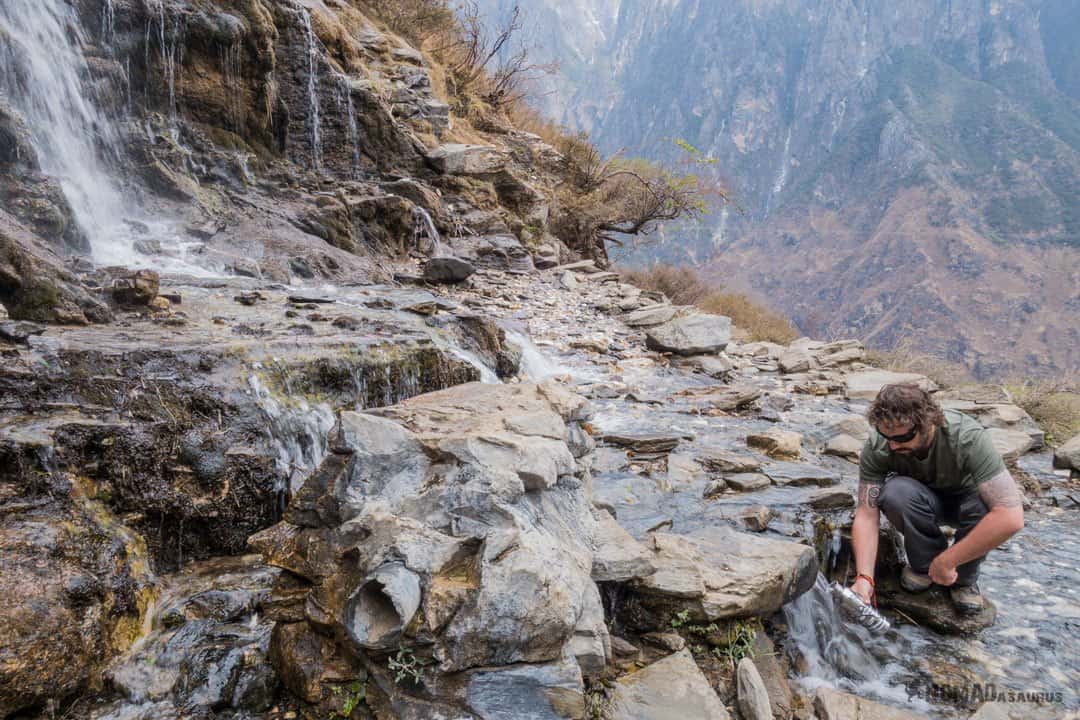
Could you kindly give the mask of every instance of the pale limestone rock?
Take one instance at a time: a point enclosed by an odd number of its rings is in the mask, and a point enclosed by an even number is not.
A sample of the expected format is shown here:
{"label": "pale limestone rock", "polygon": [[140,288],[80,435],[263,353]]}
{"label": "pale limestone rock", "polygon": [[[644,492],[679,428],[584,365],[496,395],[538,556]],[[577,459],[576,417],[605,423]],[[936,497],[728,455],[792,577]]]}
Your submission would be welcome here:
{"label": "pale limestone rock", "polygon": [[763,681],[753,661],[745,656],[737,665],[737,694],[738,704],[743,720],[773,720],[773,715],[770,704],[769,696]]}
{"label": "pale limestone rock", "polygon": [[902,383],[913,383],[928,391],[935,391],[938,387],[925,376],[912,373],[899,373],[882,370],[872,369],[852,373],[845,378],[846,396],[852,400],[873,400],[884,385]]}
{"label": "pale limestone rock", "polygon": [[599,582],[615,581],[622,582],[651,575],[655,570],[651,560],[651,552],[627,532],[607,510],[595,510],[597,525],[594,537],[595,547],[591,576],[594,581]]}
{"label": "pale limestone rock", "polygon": [[762,433],[747,435],[747,446],[760,450],[771,457],[778,458],[797,458],[801,453],[801,445],[802,437],[799,433],[773,428]]}
{"label": "pale limestone rock", "polygon": [[611,700],[609,717],[613,720],[730,720],[728,712],[688,650],[683,650],[617,680]]}
{"label": "pale limestone rock", "polygon": [[846,434],[841,434],[832,437],[827,441],[824,450],[825,454],[828,454],[851,459],[857,459],[863,447],[864,442]]}
{"label": "pale limestone rock", "polygon": [[1053,464],[1055,468],[1064,469],[1069,469],[1080,471],[1080,435],[1076,435],[1063,445],[1056,449],[1054,453]]}
{"label": "pale limestone rock", "polygon": [[895,708],[860,698],[854,695],[823,687],[817,690],[814,706],[820,720],[930,720],[925,715]]}

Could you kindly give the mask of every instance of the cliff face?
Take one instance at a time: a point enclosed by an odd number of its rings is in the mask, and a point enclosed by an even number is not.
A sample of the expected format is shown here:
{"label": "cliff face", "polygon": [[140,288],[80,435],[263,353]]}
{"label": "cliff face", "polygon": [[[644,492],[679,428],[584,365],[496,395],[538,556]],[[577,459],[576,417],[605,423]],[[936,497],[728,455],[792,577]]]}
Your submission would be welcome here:
{"label": "cliff face", "polygon": [[[963,362],[981,374],[1076,367],[1066,349],[1080,338],[1074,315],[1080,302],[1075,271],[1080,259],[1080,108],[1076,80],[1077,53],[1067,39],[1080,27],[1080,9],[1068,2],[1037,0],[921,0],[900,5],[876,0],[855,3],[838,0],[714,3],[686,0],[658,3],[624,0],[597,56],[597,71],[551,108],[578,107],[584,94],[592,113],[561,112],[563,120],[589,128],[601,146],[674,161],[680,152],[669,139],[681,137],[714,156],[744,213],[718,213],[706,227],[667,231],[668,243],[651,250],[653,257],[707,264],[721,283],[754,288],[811,334],[856,334],[881,347],[910,336],[918,347]],[[562,58],[564,79],[584,75],[571,54]]]}

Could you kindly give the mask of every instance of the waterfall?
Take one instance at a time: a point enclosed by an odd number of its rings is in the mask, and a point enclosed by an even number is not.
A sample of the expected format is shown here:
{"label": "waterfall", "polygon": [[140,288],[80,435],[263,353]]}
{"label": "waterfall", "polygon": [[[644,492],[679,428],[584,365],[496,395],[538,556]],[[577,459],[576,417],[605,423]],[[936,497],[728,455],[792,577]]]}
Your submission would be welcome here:
{"label": "waterfall", "polygon": [[122,196],[107,174],[100,155],[101,150],[118,157],[121,144],[113,123],[97,108],[85,92],[81,79],[91,74],[81,50],[86,40],[72,6],[62,0],[4,0],[0,5],[0,91],[26,120],[43,172],[58,179],[79,224],[89,240],[94,258],[101,261],[128,254],[117,243],[116,227],[125,213]]}
{"label": "waterfall", "polygon": [[321,124],[321,115],[318,92],[319,46],[313,30],[310,11],[305,8],[300,7],[299,15],[305,34],[305,51],[308,63],[308,120],[311,139],[312,169],[317,172],[321,171],[322,153]]}
{"label": "waterfall", "polygon": [[431,257],[437,257],[445,254],[441,242],[441,236],[429,212],[424,207],[416,206],[413,211],[414,219],[414,246],[418,251]]}
{"label": "waterfall", "polygon": [[113,0],[105,0],[102,12],[102,27],[101,31],[103,42],[107,48],[111,49],[115,40],[115,10]]}
{"label": "waterfall", "polygon": [[780,166],[776,179],[766,202],[765,215],[767,218],[771,210],[771,204],[775,196],[779,195],[783,190],[786,185],[788,175],[789,161],[790,145],[792,137],[792,126],[789,126],[786,137],[782,154]]}
{"label": "waterfall", "polygon": [[355,106],[352,99],[351,84],[349,79],[345,74],[333,73],[339,82],[338,101],[339,110],[343,105],[346,112],[346,130],[351,147],[352,175],[355,179],[360,177],[360,159],[359,132]]}
{"label": "waterfall", "polygon": [[721,210],[719,223],[717,228],[713,235],[712,242],[714,249],[718,249],[722,247],[725,239],[726,226],[728,221],[729,211],[727,204],[725,203]]}
{"label": "waterfall", "polygon": [[568,374],[569,370],[545,356],[527,335],[515,330],[506,329],[505,333],[508,341],[522,348],[521,369],[521,375],[530,381],[537,382],[555,376]]}
{"label": "waterfall", "polygon": [[[165,0],[146,0],[156,4],[156,8],[148,7],[150,18],[155,8],[157,13],[157,37],[163,72],[168,90],[168,114],[171,130],[176,141],[178,134],[178,109],[176,97],[177,75],[177,68],[182,67],[184,46],[181,24],[182,20],[178,17],[174,21],[170,32],[168,25],[168,18],[165,8]],[[147,58],[147,68],[149,68],[149,58]],[[149,43],[146,51],[149,55]],[[149,40],[150,27],[147,31]]]}
{"label": "waterfall", "polygon": [[242,133],[245,119],[245,112],[244,89],[242,71],[242,64],[243,44],[241,40],[235,40],[221,50],[221,61],[225,86],[229,95],[228,99],[231,125],[238,133]]}
{"label": "waterfall", "polygon": [[279,399],[263,383],[256,373],[247,378],[251,394],[265,415],[267,438],[277,454],[276,465],[281,478],[287,479],[288,486],[294,493],[310,473],[319,466],[327,452],[327,438],[337,419],[333,410],[327,403],[320,403],[313,406],[302,397]]}

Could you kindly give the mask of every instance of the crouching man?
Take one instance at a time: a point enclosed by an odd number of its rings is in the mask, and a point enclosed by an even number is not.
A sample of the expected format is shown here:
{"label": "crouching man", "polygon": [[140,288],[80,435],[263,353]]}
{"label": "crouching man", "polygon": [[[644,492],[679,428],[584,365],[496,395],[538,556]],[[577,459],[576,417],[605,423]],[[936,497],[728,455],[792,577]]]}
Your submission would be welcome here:
{"label": "crouching man", "polygon": [[[867,417],[873,429],[861,452],[857,507],[851,532],[857,575],[851,589],[869,604],[874,593],[874,574],[879,535],[879,512],[883,511],[893,526],[903,535],[909,565],[903,568],[899,584],[908,592],[922,592],[935,583],[948,587],[955,610],[968,615],[982,610],[983,602],[977,583],[980,565],[987,553],[1024,528],[1021,494],[984,428],[975,420],[957,411],[942,411],[931,395],[911,383],[884,386],[871,405]],[[955,542],[950,546],[940,527],[943,523],[956,528]]]}

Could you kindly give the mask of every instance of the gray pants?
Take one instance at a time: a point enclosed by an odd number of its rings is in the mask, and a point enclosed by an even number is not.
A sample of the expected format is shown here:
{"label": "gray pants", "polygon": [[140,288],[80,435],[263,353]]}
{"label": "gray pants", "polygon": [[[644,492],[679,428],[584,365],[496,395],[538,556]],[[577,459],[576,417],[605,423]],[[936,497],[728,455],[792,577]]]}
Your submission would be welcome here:
{"label": "gray pants", "polygon": [[[879,505],[893,526],[903,535],[909,563],[915,572],[927,574],[932,560],[948,547],[948,541],[938,526],[945,524],[956,528],[956,541],[962,540],[989,511],[976,490],[960,495],[941,495],[909,476],[892,476],[887,479],[879,497]],[[963,586],[975,583],[983,556],[958,567],[957,585]]]}

